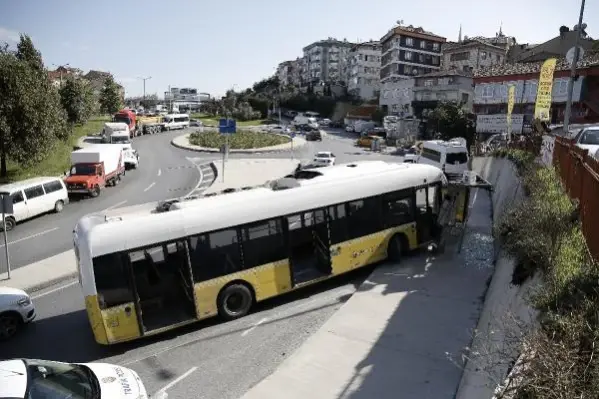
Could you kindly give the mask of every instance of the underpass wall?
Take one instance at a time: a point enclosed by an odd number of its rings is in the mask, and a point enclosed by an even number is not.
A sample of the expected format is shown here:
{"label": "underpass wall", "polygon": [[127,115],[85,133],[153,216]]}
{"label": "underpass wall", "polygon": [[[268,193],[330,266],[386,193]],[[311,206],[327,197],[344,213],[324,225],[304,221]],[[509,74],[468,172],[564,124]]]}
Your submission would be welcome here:
{"label": "underpass wall", "polygon": [[[510,284],[515,263],[501,248],[500,240],[495,238],[495,270],[486,294],[482,312],[476,329],[473,334],[473,339],[465,369],[456,395],[457,399],[489,399],[493,397],[495,389],[503,382],[514,360],[518,357],[520,350],[517,337],[527,329],[534,326],[537,312],[528,305],[527,300],[532,288],[538,284],[537,277],[520,286]],[[523,188],[515,167],[509,160],[503,158],[477,157],[472,160],[472,170],[491,183],[495,189],[492,193],[493,219],[494,226],[498,225],[506,211],[518,204],[524,197]]]}

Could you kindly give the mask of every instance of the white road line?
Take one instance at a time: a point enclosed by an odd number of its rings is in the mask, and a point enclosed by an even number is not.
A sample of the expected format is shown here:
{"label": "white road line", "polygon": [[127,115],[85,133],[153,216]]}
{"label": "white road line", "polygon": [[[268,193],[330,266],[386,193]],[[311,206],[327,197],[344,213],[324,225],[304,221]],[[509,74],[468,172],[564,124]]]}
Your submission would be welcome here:
{"label": "white road line", "polygon": [[187,377],[191,374],[196,370],[197,370],[197,367],[193,367],[190,369],[185,373],[168,384],[164,387],[157,391],[155,395],[159,394],[160,393],[164,393],[178,383]]}
{"label": "white road line", "polygon": [[146,192],[152,188],[156,183],[154,182],[152,182],[149,186],[144,189],[143,191]]}
{"label": "white road line", "polygon": [[158,169],[158,171],[157,176],[161,176],[161,169]]}
{"label": "white road line", "polygon": [[124,200],[107,208],[102,211],[103,212],[116,208],[126,203],[127,201],[128,200]]}
{"label": "white road line", "polygon": [[[14,244],[23,241],[37,237],[54,231],[58,230],[58,226],[54,228],[42,231],[38,233],[33,234],[29,236],[23,237],[19,239],[9,242],[8,241],[8,245]],[[5,246],[4,244],[1,244],[0,247],[1,248]]]}
{"label": "white road line", "polygon": [[245,336],[255,329],[260,325],[269,320],[267,319],[269,318],[264,318],[258,321],[258,322],[248,329],[244,331],[241,335],[241,336]]}
{"label": "white road line", "polygon": [[33,296],[30,298],[34,300],[53,293],[64,289],[72,286],[79,283],[77,282],[79,281],[74,281],[72,282],[67,284],[56,288],[45,292],[41,294]]}

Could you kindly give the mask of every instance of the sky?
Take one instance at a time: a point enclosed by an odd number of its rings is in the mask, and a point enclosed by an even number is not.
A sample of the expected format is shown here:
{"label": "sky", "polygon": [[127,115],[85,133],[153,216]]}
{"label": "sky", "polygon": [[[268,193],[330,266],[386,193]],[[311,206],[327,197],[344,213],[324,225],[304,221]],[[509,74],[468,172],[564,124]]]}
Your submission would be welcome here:
{"label": "sky", "polygon": [[[162,96],[169,87],[190,87],[218,96],[230,89],[241,90],[260,80],[273,75],[278,63],[301,56],[303,47],[315,41],[332,37],[342,40],[363,41],[380,39],[399,19],[406,25],[422,26],[426,30],[456,41],[461,23],[464,36],[494,36],[501,25],[504,34],[515,37],[519,43],[541,43],[558,35],[559,26],[565,25],[571,28],[577,23],[581,5],[578,0],[512,0],[492,1],[454,0],[450,1],[432,0],[407,1],[389,0],[302,0],[298,2],[274,0],[182,0],[127,2],[112,0],[0,0],[0,40],[14,44],[21,32],[30,35],[49,69],[67,63],[86,72],[91,69],[111,72],[125,88],[127,97],[143,94],[143,77],[151,77],[146,83],[146,93]],[[599,37],[599,1],[587,1],[584,22],[591,37]]]}

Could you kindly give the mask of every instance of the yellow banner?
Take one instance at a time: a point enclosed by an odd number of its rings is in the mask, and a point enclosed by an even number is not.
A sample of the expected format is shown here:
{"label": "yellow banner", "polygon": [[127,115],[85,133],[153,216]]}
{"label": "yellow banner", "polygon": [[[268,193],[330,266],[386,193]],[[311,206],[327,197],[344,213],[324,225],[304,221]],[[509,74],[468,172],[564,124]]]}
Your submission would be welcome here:
{"label": "yellow banner", "polygon": [[544,62],[541,68],[535,106],[534,117],[542,121],[550,121],[550,110],[552,99],[552,95],[553,77],[556,64],[556,58],[550,58]]}
{"label": "yellow banner", "polygon": [[515,99],[515,86],[511,84],[508,88],[508,99],[507,114],[507,118],[508,134],[511,134],[512,120],[511,116],[513,111]]}

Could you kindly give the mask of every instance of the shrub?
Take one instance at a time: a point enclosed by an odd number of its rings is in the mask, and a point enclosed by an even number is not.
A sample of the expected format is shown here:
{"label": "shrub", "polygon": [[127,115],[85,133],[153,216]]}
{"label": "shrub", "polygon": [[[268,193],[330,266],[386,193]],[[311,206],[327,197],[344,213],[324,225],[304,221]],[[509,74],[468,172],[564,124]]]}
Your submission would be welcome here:
{"label": "shrub", "polygon": [[[272,134],[259,132],[243,131],[239,131],[229,136],[228,140],[230,149],[246,149],[270,147],[291,142],[290,138],[286,136]],[[225,136],[217,132],[193,132],[189,137],[190,144],[208,148],[220,148],[225,144],[226,140]]]}

